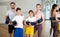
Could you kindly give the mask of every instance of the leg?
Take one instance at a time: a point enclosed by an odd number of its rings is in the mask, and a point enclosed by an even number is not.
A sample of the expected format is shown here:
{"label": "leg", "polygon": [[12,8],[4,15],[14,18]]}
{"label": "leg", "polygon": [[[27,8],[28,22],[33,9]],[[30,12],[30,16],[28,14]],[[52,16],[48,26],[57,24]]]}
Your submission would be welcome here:
{"label": "leg", "polygon": [[33,35],[30,35],[30,37],[33,37]]}
{"label": "leg", "polygon": [[53,37],[57,37],[58,33],[58,23],[56,21],[54,24],[53,35]]}
{"label": "leg", "polygon": [[12,37],[12,35],[13,34],[9,33],[9,37]]}
{"label": "leg", "polygon": [[38,29],[38,25],[35,25],[34,30],[34,35],[35,33]]}
{"label": "leg", "polygon": [[13,25],[8,25],[8,28],[9,36],[12,37],[13,29],[14,28]]}
{"label": "leg", "polygon": [[19,37],[18,33],[19,35],[19,33],[17,28],[15,28],[14,31],[14,37]]}
{"label": "leg", "polygon": [[38,37],[41,37],[42,30],[42,26],[43,25],[39,24],[38,31]]}
{"label": "leg", "polygon": [[30,37],[33,37],[34,35],[34,27],[30,27]]}
{"label": "leg", "polygon": [[26,37],[29,37],[29,34],[30,28],[31,27],[27,26],[26,25],[25,32]]}
{"label": "leg", "polygon": [[26,33],[26,37],[29,37],[28,33],[27,35]]}
{"label": "leg", "polygon": [[54,30],[53,33],[53,37],[57,37],[58,33],[59,32]]}
{"label": "leg", "polygon": [[19,31],[19,37],[24,37],[24,35],[23,28],[20,28]]}
{"label": "leg", "polygon": [[52,32],[52,30],[54,28],[51,27],[50,32],[50,36]]}

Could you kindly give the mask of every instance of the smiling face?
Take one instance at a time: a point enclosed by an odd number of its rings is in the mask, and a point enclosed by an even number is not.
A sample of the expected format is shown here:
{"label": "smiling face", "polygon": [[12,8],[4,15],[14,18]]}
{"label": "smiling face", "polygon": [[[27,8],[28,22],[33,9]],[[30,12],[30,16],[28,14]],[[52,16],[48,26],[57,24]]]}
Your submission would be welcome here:
{"label": "smiling face", "polygon": [[41,10],[41,6],[39,5],[37,5],[36,8],[37,10]]}
{"label": "smiling face", "polygon": [[17,15],[21,15],[22,14],[21,9],[22,8],[16,8],[16,11]]}
{"label": "smiling face", "polygon": [[59,6],[57,6],[56,8],[55,6],[54,12],[59,12]]}
{"label": "smiling face", "polygon": [[10,4],[11,9],[15,9],[15,4]]}
{"label": "smiling face", "polygon": [[41,10],[41,5],[40,4],[36,4],[36,7],[37,11]]}
{"label": "smiling face", "polygon": [[33,16],[33,12],[30,12],[29,14],[32,18]]}
{"label": "smiling face", "polygon": [[18,15],[22,14],[20,9],[19,11],[18,9],[17,14]]}
{"label": "smiling face", "polygon": [[29,10],[29,16],[32,17],[34,16],[34,14],[33,10]]}

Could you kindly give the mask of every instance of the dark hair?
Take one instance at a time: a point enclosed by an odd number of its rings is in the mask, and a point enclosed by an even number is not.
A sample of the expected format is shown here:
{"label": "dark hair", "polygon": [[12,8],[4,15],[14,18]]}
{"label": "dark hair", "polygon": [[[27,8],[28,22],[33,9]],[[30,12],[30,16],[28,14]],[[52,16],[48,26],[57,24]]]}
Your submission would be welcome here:
{"label": "dark hair", "polygon": [[41,6],[40,4],[36,4],[37,7],[38,5]]}
{"label": "dark hair", "polygon": [[54,9],[58,6],[57,4],[53,4],[52,6],[51,13],[51,17],[53,14]]}
{"label": "dark hair", "polygon": [[21,10],[21,8],[16,8],[16,11]]}
{"label": "dark hair", "polygon": [[11,2],[10,4],[14,4],[15,6],[15,2]]}
{"label": "dark hair", "polygon": [[29,15],[31,11],[33,13],[34,13],[33,10],[29,10]]}

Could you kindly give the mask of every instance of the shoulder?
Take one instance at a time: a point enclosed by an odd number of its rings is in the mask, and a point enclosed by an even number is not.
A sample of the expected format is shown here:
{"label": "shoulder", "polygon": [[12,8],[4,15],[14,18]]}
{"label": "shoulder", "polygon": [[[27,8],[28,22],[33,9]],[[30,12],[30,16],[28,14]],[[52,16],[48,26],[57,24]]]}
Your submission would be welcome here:
{"label": "shoulder", "polygon": [[6,11],[9,12],[11,12],[11,10]]}
{"label": "shoulder", "polygon": [[39,14],[44,15],[44,13],[42,12]]}
{"label": "shoulder", "polygon": [[9,10],[8,9],[7,14],[10,14],[11,12],[11,10]]}
{"label": "shoulder", "polygon": [[24,15],[21,15],[22,18],[24,18]]}
{"label": "shoulder", "polygon": [[29,20],[30,18],[31,17],[27,17],[26,20]]}

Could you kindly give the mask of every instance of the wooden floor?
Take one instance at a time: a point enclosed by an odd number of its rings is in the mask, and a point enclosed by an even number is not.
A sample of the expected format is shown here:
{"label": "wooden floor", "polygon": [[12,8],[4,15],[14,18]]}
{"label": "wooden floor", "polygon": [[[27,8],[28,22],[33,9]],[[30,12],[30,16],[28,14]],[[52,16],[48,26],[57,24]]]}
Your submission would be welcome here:
{"label": "wooden floor", "polygon": [[[4,24],[0,24],[0,37],[9,37],[8,30],[8,26]],[[43,24],[42,36],[43,37],[50,37],[49,30],[50,32],[50,24],[49,26],[47,21],[44,26]],[[37,31],[36,34],[35,33],[34,37],[37,37]],[[13,37],[13,33],[12,36]],[[60,35],[58,36],[60,37]],[[25,28],[25,27],[24,26],[24,28]],[[51,35],[51,37],[52,37],[52,36]]]}

